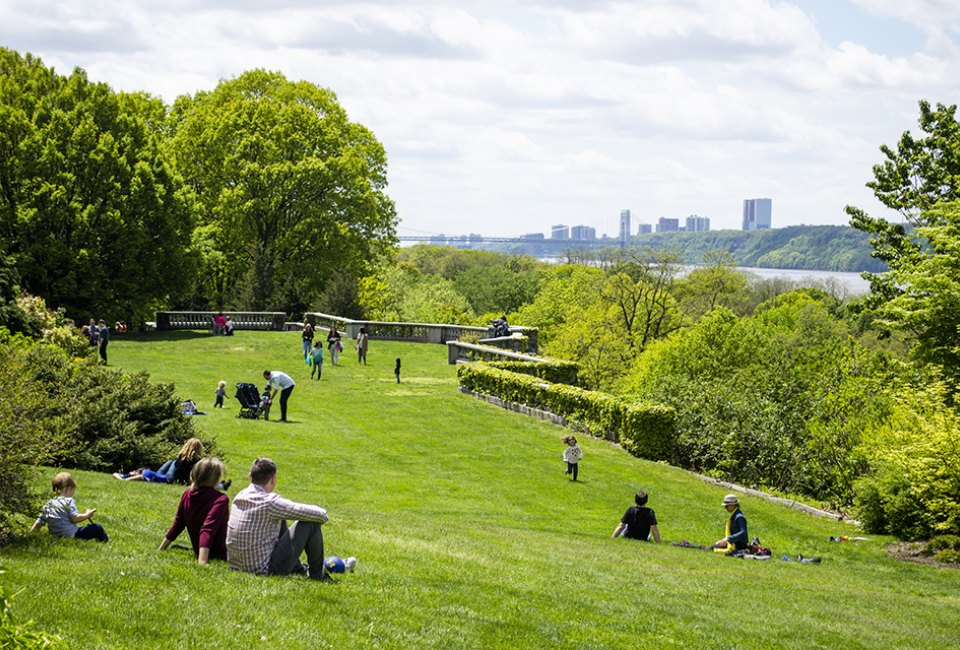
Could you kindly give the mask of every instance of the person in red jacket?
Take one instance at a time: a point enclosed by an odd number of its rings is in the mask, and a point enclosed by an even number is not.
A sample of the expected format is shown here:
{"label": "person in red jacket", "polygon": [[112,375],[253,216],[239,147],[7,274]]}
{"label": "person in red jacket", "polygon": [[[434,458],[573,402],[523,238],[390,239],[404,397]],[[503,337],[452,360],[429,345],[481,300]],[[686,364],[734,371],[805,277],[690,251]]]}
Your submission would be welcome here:
{"label": "person in red jacket", "polygon": [[172,525],[158,549],[165,550],[180,534],[186,528],[190,537],[193,549],[200,565],[206,564],[211,559],[226,560],[226,541],[227,523],[229,516],[229,496],[217,489],[224,472],[224,464],[217,458],[205,458],[197,462],[190,473],[191,487],[183,493]]}

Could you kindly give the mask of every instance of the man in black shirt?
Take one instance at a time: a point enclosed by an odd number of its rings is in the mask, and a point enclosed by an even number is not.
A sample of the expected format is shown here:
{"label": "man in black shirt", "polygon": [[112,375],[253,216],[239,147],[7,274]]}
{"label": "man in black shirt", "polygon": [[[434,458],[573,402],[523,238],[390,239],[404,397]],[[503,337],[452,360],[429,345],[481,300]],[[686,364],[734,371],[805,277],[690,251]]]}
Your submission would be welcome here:
{"label": "man in black shirt", "polygon": [[648,541],[652,532],[654,541],[660,544],[660,537],[655,514],[653,510],[646,507],[648,496],[644,491],[638,491],[635,496],[635,506],[630,506],[625,513],[613,534],[614,539],[623,533],[625,537]]}

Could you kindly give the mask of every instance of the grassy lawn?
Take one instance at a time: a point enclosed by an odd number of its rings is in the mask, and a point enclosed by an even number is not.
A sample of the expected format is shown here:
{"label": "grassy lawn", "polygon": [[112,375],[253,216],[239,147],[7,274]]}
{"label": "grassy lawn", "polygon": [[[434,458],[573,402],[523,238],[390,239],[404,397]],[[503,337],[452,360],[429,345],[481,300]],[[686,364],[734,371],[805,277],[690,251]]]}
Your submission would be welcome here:
{"label": "grassy lawn", "polygon": [[[331,518],[324,530],[327,554],[358,557],[358,570],[332,584],[238,574],[221,563],[198,568],[189,550],[155,551],[172,519],[182,487],[118,482],[106,474],[75,472],[79,508],[95,507],[112,540],[105,545],[53,538],[44,532],[0,550],[7,585],[20,592],[13,611],[80,648],[424,648],[623,648],[650,647],[739,648],[946,648],[960,645],[960,572],[902,563],[886,556],[883,537],[857,544],[828,543],[829,535],[857,535],[853,527],[804,515],[760,499],[742,497],[751,532],[780,555],[822,556],[821,565],[734,560],[701,551],[609,538],[636,490],[647,489],[665,542],[684,539],[709,544],[723,534],[726,512],[719,506],[724,492],[672,467],[638,460],[606,442],[582,436],[581,482],[573,483],[563,474],[561,428],[460,395],[445,346],[371,342],[368,367],[359,366],[348,342],[337,368],[326,362],[322,381],[310,382],[297,333],[238,333],[233,339],[188,332],[112,340],[110,364],[129,370],[147,369],[156,380],[175,382],[182,397],[193,399],[208,415],[196,418],[205,435],[215,437],[226,461],[233,494],[245,486],[250,460],[261,454],[277,460],[280,494],[327,507]],[[241,380],[263,385],[262,370],[285,370],[299,382],[290,399],[289,423],[240,420],[231,387]],[[214,389],[221,378],[229,382],[227,409],[213,411]],[[397,386],[392,370],[396,356],[403,359],[402,383]],[[49,486],[49,471],[36,480]]]}

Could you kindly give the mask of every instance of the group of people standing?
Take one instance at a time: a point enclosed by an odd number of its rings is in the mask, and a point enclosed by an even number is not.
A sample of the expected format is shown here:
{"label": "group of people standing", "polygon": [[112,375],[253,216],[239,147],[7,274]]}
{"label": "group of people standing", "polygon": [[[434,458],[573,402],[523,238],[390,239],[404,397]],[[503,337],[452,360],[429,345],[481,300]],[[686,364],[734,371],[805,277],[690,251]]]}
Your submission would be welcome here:
{"label": "group of people standing", "polygon": [[103,365],[107,365],[107,349],[110,337],[109,329],[102,318],[97,323],[94,318],[90,318],[88,324],[81,327],[81,335],[85,336],[89,341],[90,346],[98,348],[100,358]]}

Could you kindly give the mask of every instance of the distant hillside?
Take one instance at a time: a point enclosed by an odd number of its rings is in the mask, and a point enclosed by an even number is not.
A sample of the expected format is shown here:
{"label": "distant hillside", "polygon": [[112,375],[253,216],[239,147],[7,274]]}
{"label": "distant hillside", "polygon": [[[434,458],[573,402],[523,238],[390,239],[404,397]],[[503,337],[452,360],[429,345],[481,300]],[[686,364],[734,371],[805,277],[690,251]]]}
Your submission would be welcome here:
{"label": "distant hillside", "polygon": [[[724,249],[733,255],[738,266],[768,268],[854,272],[868,271],[881,272],[886,270],[885,263],[870,257],[869,235],[848,226],[792,226],[779,229],[749,232],[728,230],[699,233],[678,232],[656,233],[634,237],[634,244],[659,249],[672,247],[679,252],[684,263],[693,264],[701,263],[706,252]],[[497,249],[525,253],[537,256],[562,256],[566,251],[585,247],[583,242],[570,242],[566,247],[557,244],[537,243],[508,246],[500,245]],[[611,240],[599,241],[593,246],[610,246]]]}

